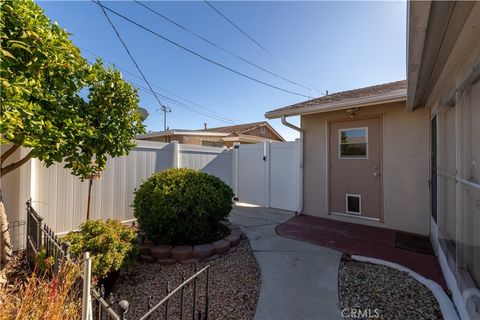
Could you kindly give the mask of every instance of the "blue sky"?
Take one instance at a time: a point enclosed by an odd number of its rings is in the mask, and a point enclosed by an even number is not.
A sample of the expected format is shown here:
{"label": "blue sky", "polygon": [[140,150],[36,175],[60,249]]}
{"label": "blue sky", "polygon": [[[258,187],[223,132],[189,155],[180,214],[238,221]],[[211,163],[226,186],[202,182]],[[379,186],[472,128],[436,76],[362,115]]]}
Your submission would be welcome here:
{"label": "blue sky", "polygon": [[[201,1],[192,2],[182,1],[178,2],[148,1],[144,3],[167,17],[244,58],[283,77],[316,89],[308,90],[277,78],[233,57],[198,39],[164,20],[136,3],[129,1],[103,1],[104,5],[209,58],[264,82],[312,97],[321,96],[324,91],[334,92],[405,79],[406,33],[406,1],[378,2],[289,2],[285,1],[211,2],[214,6],[249,34],[284,64],[291,68],[293,72],[266,53]],[[109,15],[150,82],[158,86],[153,88],[158,92],[182,102],[198,112],[193,112],[165,99],[159,98],[172,109],[167,124],[170,128],[201,129],[205,121],[209,127],[229,125],[224,118],[240,123],[264,120],[264,113],[275,108],[306,100],[307,98],[276,90],[244,78],[205,61],[160,39],[115,15]],[[91,1],[39,1],[47,16],[72,33],[71,39],[77,46],[91,51],[122,68],[139,75],[124,49],[98,6]],[[142,107],[148,109],[150,115],[146,122],[147,130],[163,130],[163,114],[155,110],[159,107],[153,96],[144,92],[139,92]],[[296,138],[296,132],[282,126],[278,119],[270,123],[289,140]],[[124,79],[146,86],[142,81],[123,71]],[[84,56],[92,62],[96,57],[82,50]],[[291,120],[298,124],[298,119]]]}

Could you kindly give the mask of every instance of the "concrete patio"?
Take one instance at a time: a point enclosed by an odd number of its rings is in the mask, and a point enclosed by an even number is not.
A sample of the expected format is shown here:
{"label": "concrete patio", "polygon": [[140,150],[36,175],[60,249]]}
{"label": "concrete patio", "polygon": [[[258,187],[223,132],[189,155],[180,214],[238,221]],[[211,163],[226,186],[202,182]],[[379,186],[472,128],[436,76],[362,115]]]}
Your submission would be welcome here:
{"label": "concrete patio", "polygon": [[277,229],[278,234],[285,237],[337,250],[353,255],[358,255],[375,258],[396,263],[415,271],[423,276],[436,282],[445,289],[447,288],[440,266],[435,255],[416,252],[396,247],[395,240],[397,231],[389,229],[350,223],[303,215],[299,215],[294,217],[283,223]]}
{"label": "concrete patio", "polygon": [[241,227],[248,237],[262,273],[262,285],[255,315],[255,319],[279,319],[341,319],[338,297],[338,269],[342,253],[335,250],[279,236],[275,231],[276,226],[292,217],[292,213],[287,211],[254,207],[236,206],[230,216],[230,220]]}

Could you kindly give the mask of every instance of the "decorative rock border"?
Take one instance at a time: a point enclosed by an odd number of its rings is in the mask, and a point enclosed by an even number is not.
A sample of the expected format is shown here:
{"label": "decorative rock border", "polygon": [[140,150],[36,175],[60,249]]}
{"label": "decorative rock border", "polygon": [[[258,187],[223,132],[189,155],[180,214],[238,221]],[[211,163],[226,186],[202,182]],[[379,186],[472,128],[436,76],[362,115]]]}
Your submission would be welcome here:
{"label": "decorative rock border", "polygon": [[192,264],[201,261],[208,261],[216,259],[222,255],[235,249],[242,239],[246,239],[245,235],[237,225],[229,224],[230,234],[224,238],[208,244],[203,244],[191,246],[184,245],[180,246],[161,245],[155,245],[152,241],[146,240],[144,242],[140,247],[139,254],[140,259],[145,262],[152,263],[156,262],[165,265],[169,265],[177,263],[188,264]]}

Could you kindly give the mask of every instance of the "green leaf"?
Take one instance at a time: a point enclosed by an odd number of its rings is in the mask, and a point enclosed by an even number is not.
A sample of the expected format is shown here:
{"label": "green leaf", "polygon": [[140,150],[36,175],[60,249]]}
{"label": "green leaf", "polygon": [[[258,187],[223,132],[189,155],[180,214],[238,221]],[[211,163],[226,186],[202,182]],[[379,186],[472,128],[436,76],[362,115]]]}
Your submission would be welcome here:
{"label": "green leaf", "polygon": [[1,122],[2,143],[7,142],[20,143],[25,147],[31,148],[34,155],[49,165],[58,162],[65,162],[65,167],[70,169],[72,173],[84,179],[105,169],[107,156],[125,155],[133,148],[132,138],[145,131],[138,114],[138,95],[135,89],[121,78],[120,73],[114,69],[105,69],[100,59],[91,67],[71,41],[67,32],[47,18],[41,8],[31,0],[23,1],[0,1],[0,36],[2,43],[1,54],[0,79],[2,86],[0,93],[0,100],[2,107]]}
{"label": "green leaf", "polygon": [[10,58],[15,59],[15,58],[11,53],[6,50],[2,48],[0,48],[0,51],[3,57],[4,56]]}

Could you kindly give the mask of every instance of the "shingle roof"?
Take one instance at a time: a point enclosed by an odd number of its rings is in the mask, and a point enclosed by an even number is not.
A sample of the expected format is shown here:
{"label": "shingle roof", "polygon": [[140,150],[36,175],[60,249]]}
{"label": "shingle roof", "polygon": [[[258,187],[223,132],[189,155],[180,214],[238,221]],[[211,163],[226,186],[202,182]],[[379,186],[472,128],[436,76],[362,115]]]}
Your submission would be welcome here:
{"label": "shingle roof", "polygon": [[262,122],[249,123],[237,125],[221,127],[209,128],[206,129],[208,130],[197,130],[200,131],[215,132],[219,132],[235,134],[240,134],[260,127],[269,124],[265,121],[260,121]]}
{"label": "shingle roof", "polygon": [[310,100],[302,102],[288,106],[276,109],[269,112],[266,114],[277,112],[287,111],[298,109],[316,105],[315,106],[327,104],[336,103],[363,98],[379,95],[385,94],[396,91],[406,89],[407,85],[406,79],[401,81],[398,81],[372,86],[340,92],[331,94]]}

